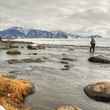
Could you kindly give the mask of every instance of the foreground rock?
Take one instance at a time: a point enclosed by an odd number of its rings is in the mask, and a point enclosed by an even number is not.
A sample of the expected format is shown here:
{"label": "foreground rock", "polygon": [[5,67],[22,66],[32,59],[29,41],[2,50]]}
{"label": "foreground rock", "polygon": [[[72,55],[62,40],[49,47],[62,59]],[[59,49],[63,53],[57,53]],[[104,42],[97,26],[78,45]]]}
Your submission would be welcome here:
{"label": "foreground rock", "polygon": [[81,110],[79,107],[70,105],[64,105],[59,107],[55,110]]}
{"label": "foreground rock", "polygon": [[84,91],[87,95],[88,96],[91,98],[95,99],[97,101],[110,102],[110,81],[105,81],[107,82],[100,82],[93,84],[91,84],[85,87],[84,90]]}
{"label": "foreground rock", "polygon": [[110,59],[107,58],[103,56],[98,55],[100,56],[95,56],[91,57],[88,59],[90,62],[101,63],[105,63],[109,64],[110,63]]}
{"label": "foreground rock", "polygon": [[10,64],[23,63],[40,63],[45,62],[45,59],[43,58],[37,58],[35,59],[31,58],[28,58],[24,59],[9,59],[7,62]]}
{"label": "foreground rock", "polygon": [[2,107],[7,110],[31,110],[31,108],[26,106],[24,103],[25,97],[32,93],[33,93],[33,86],[31,82],[24,80],[22,80],[14,79],[5,75],[4,76],[0,76],[0,103],[1,107]]}
{"label": "foreground rock", "polygon": [[20,55],[21,53],[21,52],[15,49],[11,49],[6,52],[6,53],[10,55]]}

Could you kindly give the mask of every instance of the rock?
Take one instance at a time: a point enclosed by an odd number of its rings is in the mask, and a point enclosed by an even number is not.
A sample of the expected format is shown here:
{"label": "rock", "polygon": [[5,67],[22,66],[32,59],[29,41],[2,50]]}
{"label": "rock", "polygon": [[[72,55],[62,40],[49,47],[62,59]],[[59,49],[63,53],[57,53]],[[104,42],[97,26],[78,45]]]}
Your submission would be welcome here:
{"label": "rock", "polygon": [[89,58],[88,61],[96,63],[105,63],[109,64],[110,63],[110,59],[107,58],[103,56],[98,55],[100,56],[94,56]]}
{"label": "rock", "polygon": [[15,79],[17,77],[15,75],[7,74],[3,74],[0,76],[12,79]]}
{"label": "rock", "polygon": [[71,47],[67,49],[70,51],[74,51],[74,49],[75,48]]}
{"label": "rock", "polygon": [[23,59],[21,60],[25,63],[35,63],[33,62],[37,63],[44,62],[44,60],[40,58],[33,59],[29,58],[25,59]]}
{"label": "rock", "polygon": [[44,44],[37,44],[39,45],[35,44],[31,44],[33,45],[28,45],[27,48],[30,49],[45,49],[46,47],[46,45]]}
{"label": "rock", "polygon": [[46,45],[44,44],[39,44],[38,46],[37,44],[37,49],[45,49],[46,47]]}
{"label": "rock", "polygon": [[37,55],[37,53],[32,53],[33,55]]}
{"label": "rock", "polygon": [[44,56],[42,57],[45,61],[46,60],[49,58]]}
{"label": "rock", "polygon": [[66,64],[65,63],[64,68],[61,69],[63,70],[69,70],[70,69],[70,65]]}
{"label": "rock", "polygon": [[46,61],[42,58],[37,58],[35,59],[31,58],[28,58],[24,59],[11,59],[6,61],[10,64],[23,63],[39,63],[44,62]]}
{"label": "rock", "polygon": [[11,49],[6,52],[6,53],[10,55],[20,55],[21,53],[21,52],[15,49]]}
{"label": "rock", "polygon": [[18,48],[20,47],[16,45],[12,45],[8,48]]}
{"label": "rock", "polygon": [[60,63],[65,64],[70,64],[66,61],[60,61]]}
{"label": "rock", "polygon": [[63,59],[62,57],[62,60],[71,61],[75,61],[75,59],[71,58],[64,57]]}
{"label": "rock", "polygon": [[36,50],[36,48],[30,45],[29,46],[28,44],[27,49]]}
{"label": "rock", "polygon": [[24,48],[24,46],[21,46],[21,48]]}
{"label": "rock", "polygon": [[39,53],[29,53],[26,55],[37,55]]}
{"label": "rock", "polygon": [[16,59],[11,59],[6,61],[10,64],[22,63],[20,60]]}
{"label": "rock", "polygon": [[28,58],[26,59],[22,59],[22,62],[27,63],[35,62],[33,60],[33,59]]}
{"label": "rock", "polygon": [[110,81],[106,81],[104,82],[99,82],[92,84],[89,85],[84,88],[84,91],[87,95],[88,96],[91,98],[92,98],[97,101],[110,102]]}
{"label": "rock", "polygon": [[71,67],[67,64],[63,66],[66,68],[70,68]]}
{"label": "rock", "polygon": [[59,107],[55,110],[81,110],[79,107],[70,105],[64,105]]}

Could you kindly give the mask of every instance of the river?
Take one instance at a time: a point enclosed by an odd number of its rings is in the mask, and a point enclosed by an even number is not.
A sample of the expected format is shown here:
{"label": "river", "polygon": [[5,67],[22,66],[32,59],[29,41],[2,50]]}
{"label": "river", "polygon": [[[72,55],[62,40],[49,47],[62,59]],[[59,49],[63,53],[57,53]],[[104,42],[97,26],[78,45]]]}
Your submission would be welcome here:
{"label": "river", "polygon": [[[35,88],[35,93],[27,98],[26,97],[26,101],[31,107],[32,105],[32,110],[55,110],[56,107],[63,104],[71,104],[76,105],[83,109],[84,110],[110,110],[110,104],[108,103],[97,102],[87,97],[83,91],[83,88],[90,83],[97,81],[108,80],[110,80],[110,64],[94,64],[87,61],[88,57],[90,56],[88,47],[82,47],[66,46],[68,47],[60,48],[47,48],[43,50],[28,50],[25,48],[19,49],[22,53],[21,55],[15,56],[11,56],[6,54],[6,50],[1,49],[0,52],[0,69],[1,73],[6,72],[17,76],[17,78],[30,80],[34,84]],[[14,58],[18,59],[27,58],[38,58],[41,57],[45,57],[47,58],[45,62],[41,63],[31,63],[25,64],[27,63],[15,64],[8,64],[6,60]],[[76,60],[72,61],[69,61],[70,69],[68,70],[62,70],[63,66],[65,65],[60,63],[61,59],[65,57],[68,58],[72,58]],[[110,48],[101,48],[101,47],[96,49],[96,53],[94,54],[99,55],[110,56]],[[37,55],[34,55],[30,53],[37,53]]]}

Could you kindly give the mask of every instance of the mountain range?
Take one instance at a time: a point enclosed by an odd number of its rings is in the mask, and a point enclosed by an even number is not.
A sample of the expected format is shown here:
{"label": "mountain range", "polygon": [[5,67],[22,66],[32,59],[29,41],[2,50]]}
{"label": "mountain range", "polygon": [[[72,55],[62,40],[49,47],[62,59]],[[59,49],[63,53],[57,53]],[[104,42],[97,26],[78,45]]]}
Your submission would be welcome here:
{"label": "mountain range", "polygon": [[[65,39],[69,37],[73,38],[77,38],[82,37],[82,36],[74,33],[71,33],[59,31],[48,31],[44,30],[32,29],[27,29],[20,27],[13,27],[0,31],[0,37],[6,39],[7,38],[11,39],[12,38],[65,38]],[[86,35],[84,36],[84,34],[83,37],[91,37],[90,35]],[[96,37],[100,37],[102,36],[96,35],[94,36]]]}

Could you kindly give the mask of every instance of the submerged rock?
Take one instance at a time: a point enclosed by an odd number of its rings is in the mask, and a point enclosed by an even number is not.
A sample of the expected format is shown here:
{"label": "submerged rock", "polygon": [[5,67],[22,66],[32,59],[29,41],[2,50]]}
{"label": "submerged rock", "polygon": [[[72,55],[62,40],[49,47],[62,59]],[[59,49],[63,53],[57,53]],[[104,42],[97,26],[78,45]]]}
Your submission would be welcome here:
{"label": "submerged rock", "polygon": [[70,69],[70,65],[69,64],[65,64],[64,67],[64,68],[61,69],[63,70],[69,70]]}
{"label": "submerged rock", "polygon": [[76,50],[72,47],[68,48],[69,51],[73,51]]}
{"label": "submerged rock", "polygon": [[61,60],[63,61],[60,61],[60,63],[65,64],[69,64],[69,62],[65,61]]}
{"label": "submerged rock", "polygon": [[37,55],[37,53],[32,53],[33,55]]}
{"label": "submerged rock", "polygon": [[22,61],[17,59],[11,59],[7,61],[10,65],[11,64],[22,63]]}
{"label": "submerged rock", "polygon": [[31,44],[33,45],[28,45],[27,48],[30,49],[36,49],[34,50],[41,49],[45,49],[46,47],[46,45],[44,44]]}
{"label": "submerged rock", "polygon": [[64,105],[59,107],[55,110],[81,110],[79,107],[70,105]]}
{"label": "submerged rock", "polygon": [[15,79],[17,77],[15,75],[7,74],[3,74],[0,76],[10,78],[11,79]]}
{"label": "submerged rock", "polygon": [[94,56],[89,58],[88,61],[96,63],[108,63],[109,64],[110,63],[110,59],[107,58],[103,56],[98,55],[100,56]]}
{"label": "submerged rock", "polygon": [[8,48],[19,48],[19,46],[17,45],[12,45]]}
{"label": "submerged rock", "polygon": [[75,61],[76,59],[64,57],[63,59],[62,57],[62,60],[67,61]]}
{"label": "submerged rock", "polygon": [[106,81],[104,82],[100,82],[92,84],[89,85],[84,88],[84,91],[87,95],[88,96],[91,98],[92,98],[97,101],[110,102],[110,81]]}
{"label": "submerged rock", "polygon": [[33,59],[29,58],[25,59],[22,59],[21,62],[28,63],[37,63],[44,62],[44,60],[40,58]]}
{"label": "submerged rock", "polygon": [[31,58],[28,58],[24,59],[10,59],[6,61],[10,64],[23,63],[39,63],[44,62],[46,61],[42,58],[37,58],[35,59]]}
{"label": "submerged rock", "polygon": [[39,53],[29,53],[26,55],[37,55]]}
{"label": "submerged rock", "polygon": [[18,50],[14,49],[11,49],[6,52],[6,53],[10,55],[18,55],[22,53]]}
{"label": "submerged rock", "polygon": [[29,46],[28,44],[27,49],[36,50],[36,48],[30,45]]}

